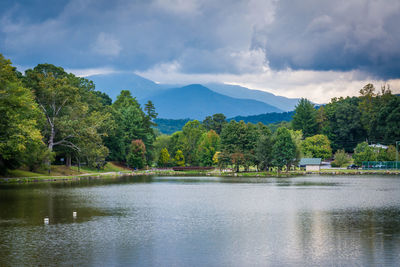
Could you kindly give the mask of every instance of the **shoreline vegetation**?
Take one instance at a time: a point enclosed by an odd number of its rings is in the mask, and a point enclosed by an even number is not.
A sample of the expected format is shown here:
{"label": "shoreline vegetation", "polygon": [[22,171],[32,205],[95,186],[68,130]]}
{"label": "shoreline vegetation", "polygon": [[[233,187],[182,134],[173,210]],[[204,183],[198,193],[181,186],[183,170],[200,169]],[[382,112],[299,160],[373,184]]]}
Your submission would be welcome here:
{"label": "shoreline vegetation", "polygon": [[[22,74],[0,53],[0,110],[2,115],[0,119],[0,176],[24,179],[51,179],[50,177],[77,177],[95,175],[115,175],[129,171],[122,166],[129,166],[135,170],[152,169],[167,169],[173,166],[184,168],[184,174],[193,175],[203,168],[217,167],[224,170],[229,170],[234,174],[211,172],[210,175],[273,176],[302,175],[297,167],[302,158],[316,158],[331,162],[331,167],[361,166],[371,168],[393,168],[398,160],[398,152],[400,120],[400,96],[392,93],[389,85],[384,84],[378,92],[372,83],[360,88],[360,96],[332,98],[329,104],[317,106],[305,98],[301,98],[295,108],[290,122],[284,121],[266,125],[259,121],[255,124],[250,122],[229,120],[221,113],[206,116],[203,121],[189,119],[180,130],[168,135],[163,135],[156,130],[156,107],[152,101],[140,104],[130,90],[122,90],[114,102],[105,92],[96,91],[94,82],[67,72],[63,68],[50,64],[40,64]],[[269,172],[251,174],[251,170],[261,170]],[[175,172],[166,175],[182,175]],[[191,101],[196,102],[195,96]]]}
{"label": "shoreline vegetation", "polygon": [[55,175],[55,172],[51,175],[36,173],[31,173],[19,170],[9,173],[8,177],[0,177],[0,184],[22,184],[36,182],[62,182],[75,181],[89,179],[113,179],[125,176],[169,176],[173,177],[188,176],[203,176],[226,177],[273,178],[286,178],[299,176],[328,175],[400,175],[400,170],[361,170],[354,169],[350,170],[346,169],[324,169],[316,171],[292,170],[288,172],[264,171],[245,171],[241,172],[227,171],[221,171],[217,169],[202,171],[197,170],[179,171],[175,171],[171,169],[132,170],[115,165],[109,162],[104,170],[95,170],[82,168],[79,173],[76,167],[70,167],[68,172],[64,169],[68,169],[64,166],[55,166],[63,168],[55,168],[57,174],[64,173],[64,175]]}

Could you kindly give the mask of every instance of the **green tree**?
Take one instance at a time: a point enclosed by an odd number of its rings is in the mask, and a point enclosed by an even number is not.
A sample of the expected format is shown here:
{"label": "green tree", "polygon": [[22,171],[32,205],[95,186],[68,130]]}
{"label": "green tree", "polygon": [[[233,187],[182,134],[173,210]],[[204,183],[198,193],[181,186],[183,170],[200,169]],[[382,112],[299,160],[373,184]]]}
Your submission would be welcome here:
{"label": "green tree", "polygon": [[[93,160],[103,162],[108,150],[104,147],[102,137],[106,135],[109,128],[109,124],[110,114],[104,109],[98,96],[94,92],[94,85],[91,81],[66,73],[62,68],[49,64],[40,64],[33,69],[26,70],[23,80],[26,86],[30,88],[35,94],[35,99],[43,113],[45,118],[41,123],[42,133],[49,150],[64,154],[68,156],[73,153],[85,158],[98,158],[98,160]],[[88,160],[89,164],[93,161]]]}
{"label": "green tree", "polygon": [[301,130],[293,130],[289,129],[290,134],[295,145],[296,149],[296,162],[297,162],[304,156],[302,152],[301,146],[303,141],[303,135]]}
{"label": "green tree", "polygon": [[212,166],[213,164],[213,158],[215,154],[219,149],[220,143],[220,138],[218,134],[213,130],[210,130],[209,132],[203,133],[199,141],[198,150],[197,148],[198,158],[199,162],[201,166]]}
{"label": "green tree", "polygon": [[376,156],[372,147],[369,146],[367,142],[362,142],[357,145],[354,151],[353,158],[356,165],[362,165],[362,162],[365,161],[374,161],[376,160]]}
{"label": "green tree", "polygon": [[165,135],[164,134],[157,136],[156,139],[153,144],[155,157],[153,161],[158,162],[158,160],[160,153],[163,148],[168,148],[171,138],[171,136]]}
{"label": "green tree", "polygon": [[366,131],[368,137],[370,137],[372,132],[373,126],[372,124],[374,120],[375,112],[373,112],[376,93],[375,95],[375,87],[371,84],[366,84],[360,91],[361,96],[360,98],[359,107],[361,115],[360,117],[361,123],[363,127]]}
{"label": "green tree", "polygon": [[280,170],[285,165],[288,171],[290,167],[296,160],[296,148],[295,144],[292,139],[290,132],[287,128],[279,128],[276,133],[275,140],[273,147],[273,162],[274,166],[277,166]]}
{"label": "green tree", "polygon": [[341,149],[336,152],[334,156],[334,161],[331,163],[332,167],[344,167],[350,164],[351,162],[351,157],[343,150],[345,149]]}
{"label": "green tree", "polygon": [[170,159],[170,154],[168,152],[167,148],[163,148],[160,153],[158,164],[158,166],[164,167],[168,166]]}
{"label": "green tree", "polygon": [[195,120],[186,123],[184,127],[183,126],[182,131],[184,138],[184,150],[183,150],[186,161],[188,164],[193,165],[198,163],[197,155],[197,151],[198,143],[202,135],[205,131],[204,127],[203,127],[199,121]]}
{"label": "green tree", "polygon": [[202,122],[206,130],[214,130],[218,135],[221,133],[223,126],[227,123],[225,115],[221,113],[218,113],[211,116],[207,116]]}
{"label": "green tree", "polygon": [[146,158],[145,157],[146,153],[146,149],[145,145],[142,140],[133,140],[130,146],[130,150],[127,156],[127,163],[128,163],[130,167],[132,167],[136,169],[141,169],[145,166],[146,162]]}
{"label": "green tree", "polygon": [[231,162],[235,165],[236,171],[239,171],[240,165],[244,166],[245,170],[248,170],[249,166],[259,164],[256,155],[256,149],[258,141],[261,135],[269,133],[269,129],[265,125],[259,124],[255,125],[250,123],[246,124],[242,121],[238,122],[232,120],[223,127],[220,137],[221,139],[221,152],[222,163],[226,158],[230,158]]}
{"label": "green tree", "polygon": [[259,169],[263,170],[267,170],[270,165],[271,167],[273,156],[272,158],[273,146],[272,135],[270,134],[265,134],[267,135],[262,135],[259,139],[257,143],[256,154]]}
{"label": "green tree", "polygon": [[392,145],[390,145],[386,151],[386,156],[385,161],[396,161],[396,147]]}
{"label": "green tree", "polygon": [[325,106],[324,109],[326,120],[322,128],[322,133],[328,137],[331,142],[331,146],[333,151],[340,149],[344,149],[348,152],[352,152],[355,146],[366,138],[366,132],[362,126],[360,118],[361,116],[360,110],[358,106],[360,99],[356,97],[349,97],[345,98],[333,98],[330,103]]}
{"label": "green tree", "polygon": [[171,155],[174,156],[177,150],[179,150],[184,151],[185,147],[185,137],[182,131],[177,131],[171,135],[170,140],[168,144],[168,151],[170,151]]}
{"label": "green tree", "polygon": [[400,140],[400,96],[396,95],[387,94],[380,97],[381,99],[380,104],[376,106],[377,112],[372,131],[374,135],[374,139],[383,142],[383,143],[394,144],[394,141]]}
{"label": "green tree", "polygon": [[[147,116],[150,120],[153,120],[157,118],[158,114],[156,111],[155,107],[152,101],[149,100],[145,105],[145,107],[144,109]],[[155,125],[154,122],[153,125]]]}
{"label": "green tree", "polygon": [[0,146],[0,173],[5,173],[7,169],[14,169],[25,163],[41,161],[47,155],[42,142],[42,136],[38,128],[37,121],[40,117],[40,112],[32,94],[28,89],[24,87],[18,79],[16,71],[12,66],[10,61],[6,59],[0,53]]}
{"label": "green tree", "polygon": [[185,160],[183,152],[181,150],[177,150],[175,154],[174,161],[177,166],[185,166]]}
{"label": "green tree", "polygon": [[330,146],[330,142],[328,138],[324,135],[315,135],[311,137],[307,137],[302,143],[301,145],[302,153],[307,156],[310,157],[326,159],[331,157],[332,155],[332,150]]}
{"label": "green tree", "polygon": [[304,98],[302,98],[297,105],[295,109],[295,113],[293,117],[292,123],[294,131],[295,130],[302,130],[304,137],[308,137],[317,134],[318,130],[317,117],[317,112],[312,103],[308,100]]}
{"label": "green tree", "polygon": [[98,91],[94,91],[95,96],[97,96],[99,102],[104,106],[110,106],[112,104],[112,100],[106,93]]}
{"label": "green tree", "polygon": [[146,148],[146,159],[149,164],[153,156],[153,143],[155,139],[155,134],[149,122],[149,117],[144,113],[136,99],[132,96],[130,92],[126,90],[122,90],[116,101],[112,105],[112,113],[116,126],[114,132],[106,139],[106,143],[111,152],[109,158],[113,160],[126,162],[131,140],[142,140]]}

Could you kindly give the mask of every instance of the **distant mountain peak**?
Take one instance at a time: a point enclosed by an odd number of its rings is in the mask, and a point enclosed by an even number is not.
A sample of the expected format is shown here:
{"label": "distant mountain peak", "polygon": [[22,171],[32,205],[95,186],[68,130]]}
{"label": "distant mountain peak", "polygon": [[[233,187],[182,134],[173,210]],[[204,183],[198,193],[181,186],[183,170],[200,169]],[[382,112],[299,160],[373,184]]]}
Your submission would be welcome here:
{"label": "distant mountain peak", "polygon": [[[185,118],[189,117],[194,118],[203,119],[203,116],[210,115],[221,112],[228,117],[232,117],[240,115],[245,116],[273,112],[278,112],[294,110],[294,106],[298,103],[298,99],[291,99],[280,96],[276,96],[271,93],[257,90],[253,90],[240,86],[213,83],[207,84],[193,84],[185,85],[159,84],[133,73],[127,73],[125,72],[90,76],[86,77],[95,83],[96,89],[107,94],[115,101],[121,90],[130,90],[133,96],[143,103],[148,100],[155,100],[160,101],[158,105],[155,103],[156,108],[160,118]],[[167,100],[174,105],[168,105],[162,98],[169,99]]]}
{"label": "distant mountain peak", "polygon": [[217,93],[202,85],[198,84],[193,84],[182,87],[169,89],[157,95],[143,100],[143,101],[151,100],[155,106],[160,118],[176,119],[187,118],[203,120],[207,116],[217,113],[222,113],[229,117],[233,117],[239,115],[252,115],[271,112],[279,112],[283,111],[275,107],[259,101],[247,99],[238,99]]}

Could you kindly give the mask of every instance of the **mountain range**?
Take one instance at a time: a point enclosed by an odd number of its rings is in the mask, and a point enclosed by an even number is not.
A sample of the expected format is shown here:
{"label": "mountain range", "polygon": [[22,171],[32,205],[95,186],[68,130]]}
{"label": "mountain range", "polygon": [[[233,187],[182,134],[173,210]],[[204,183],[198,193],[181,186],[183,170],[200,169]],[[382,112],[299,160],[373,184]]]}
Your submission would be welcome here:
{"label": "mountain range", "polygon": [[199,84],[194,84],[182,87],[170,89],[153,96],[143,99],[144,101],[151,100],[154,104],[158,113],[160,118],[179,119],[187,117],[193,119],[203,120],[207,116],[217,113],[222,113],[227,117],[231,117],[239,115],[253,115],[262,113],[277,112],[283,112],[280,109],[260,101],[248,99],[240,99],[231,97],[217,93]]}
{"label": "mountain range", "polygon": [[198,84],[186,85],[159,84],[133,73],[114,73],[110,74],[95,75],[86,77],[94,82],[97,90],[101,91],[109,95],[114,101],[119,94],[121,90],[130,90],[133,96],[137,98],[142,105],[150,99],[155,105],[159,118],[174,119],[181,119],[186,118],[203,120],[207,116],[217,113],[223,113],[227,117],[244,116],[262,114],[273,112],[283,112],[293,110],[299,99],[293,99],[275,95],[264,91],[254,90],[239,86],[214,83],[210,83],[202,85]]}

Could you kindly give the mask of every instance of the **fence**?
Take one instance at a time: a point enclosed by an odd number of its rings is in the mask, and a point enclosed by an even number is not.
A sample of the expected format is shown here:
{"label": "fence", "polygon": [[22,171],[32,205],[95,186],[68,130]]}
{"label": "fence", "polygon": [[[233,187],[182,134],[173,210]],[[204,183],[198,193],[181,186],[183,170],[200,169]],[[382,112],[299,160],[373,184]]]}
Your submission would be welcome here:
{"label": "fence", "polygon": [[373,169],[400,169],[400,161],[363,161],[362,164],[362,169],[368,169],[366,170]]}

